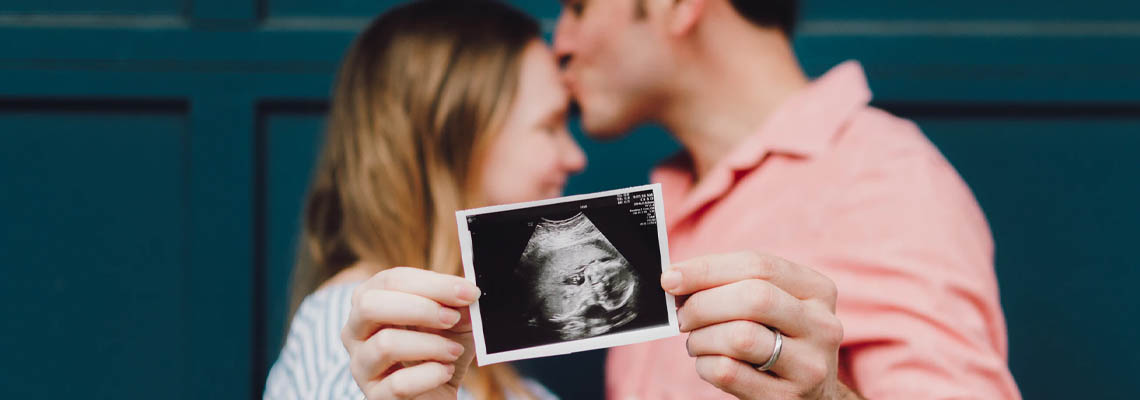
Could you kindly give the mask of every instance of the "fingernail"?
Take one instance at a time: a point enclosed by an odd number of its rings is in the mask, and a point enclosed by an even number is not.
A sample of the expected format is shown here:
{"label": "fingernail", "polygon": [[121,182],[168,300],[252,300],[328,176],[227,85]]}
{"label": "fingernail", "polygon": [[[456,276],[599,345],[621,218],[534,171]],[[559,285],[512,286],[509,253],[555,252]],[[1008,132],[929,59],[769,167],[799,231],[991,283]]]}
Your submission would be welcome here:
{"label": "fingernail", "polygon": [[457,357],[461,356],[464,352],[465,350],[463,346],[457,343],[452,343],[450,348],[449,351],[453,356]]}
{"label": "fingernail", "polygon": [[682,278],[681,273],[675,270],[671,270],[664,272],[661,278],[661,282],[663,289],[670,292],[675,290],[679,287]]}
{"label": "fingernail", "polygon": [[453,375],[455,371],[455,367],[456,368],[454,364],[448,364],[447,367],[447,374],[449,375]]}
{"label": "fingernail", "polygon": [[468,302],[472,302],[479,298],[480,292],[477,288],[472,285],[468,284],[456,284],[455,287],[456,295],[460,300]]}
{"label": "fingernail", "polygon": [[449,308],[442,308],[439,312],[440,321],[450,327],[458,322],[461,317],[459,312]]}

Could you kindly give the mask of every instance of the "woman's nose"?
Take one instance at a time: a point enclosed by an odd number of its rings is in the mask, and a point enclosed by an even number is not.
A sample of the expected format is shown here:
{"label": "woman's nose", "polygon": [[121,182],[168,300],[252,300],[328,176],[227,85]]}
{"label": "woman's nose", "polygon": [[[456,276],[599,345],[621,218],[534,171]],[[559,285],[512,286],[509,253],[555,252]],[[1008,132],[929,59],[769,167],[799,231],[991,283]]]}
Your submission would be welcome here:
{"label": "woman's nose", "polygon": [[585,167],[587,162],[585,154],[575,139],[568,134],[565,135],[566,141],[563,152],[562,159],[563,168],[570,173],[576,173],[582,171]]}

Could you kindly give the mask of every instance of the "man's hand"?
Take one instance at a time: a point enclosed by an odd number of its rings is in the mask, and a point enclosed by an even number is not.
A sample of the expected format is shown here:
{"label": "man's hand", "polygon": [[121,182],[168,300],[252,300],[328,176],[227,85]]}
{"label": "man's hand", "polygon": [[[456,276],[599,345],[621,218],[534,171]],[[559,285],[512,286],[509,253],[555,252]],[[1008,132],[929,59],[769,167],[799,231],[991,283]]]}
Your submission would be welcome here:
{"label": "man's hand", "polygon": [[[662,275],[661,284],[667,292],[682,297],[678,315],[681,331],[690,333],[687,343],[688,354],[696,358],[696,370],[702,378],[717,387],[742,399],[841,399],[858,397],[837,380],[838,350],[843,337],[843,327],[835,314],[837,288],[829,278],[811,269],[777,257],[747,252],[700,257],[676,264]],[[783,347],[778,359],[766,373],[756,368],[770,359],[774,348],[775,336],[774,329],[783,334]]]}

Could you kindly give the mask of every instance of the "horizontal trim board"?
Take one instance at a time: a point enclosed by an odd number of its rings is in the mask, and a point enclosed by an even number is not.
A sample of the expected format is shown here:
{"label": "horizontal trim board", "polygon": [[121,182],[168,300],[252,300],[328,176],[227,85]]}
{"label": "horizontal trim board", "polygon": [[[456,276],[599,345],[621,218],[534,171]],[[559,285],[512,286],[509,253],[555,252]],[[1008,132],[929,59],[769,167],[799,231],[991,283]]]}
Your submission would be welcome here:
{"label": "horizontal trim board", "polygon": [[82,29],[138,29],[142,30],[163,29],[188,29],[189,25],[184,17],[173,15],[80,15],[0,14],[0,27],[29,28],[59,28]]}
{"label": "horizontal trim board", "polygon": [[373,18],[367,17],[270,17],[265,19],[259,28],[268,31],[326,31],[349,32],[356,32],[364,29]]}
{"label": "horizontal trim board", "polygon": [[1129,37],[1140,37],[1140,21],[1044,21],[924,20],[804,20],[798,28],[798,36],[951,36],[1020,37],[1094,37],[1098,36]]}
{"label": "horizontal trim board", "polygon": [[873,102],[874,106],[887,110],[894,114],[910,118],[988,119],[1004,119],[1008,118],[1041,120],[1064,119],[1068,120],[1075,119],[1127,119],[1140,120],[1140,102],[1122,103],[1043,103],[1025,102],[1021,103],[989,102],[964,103],[950,102],[944,103],[934,102]]}
{"label": "horizontal trim board", "polygon": [[295,99],[281,98],[263,98],[258,100],[256,107],[257,111],[257,119],[265,118],[277,114],[301,114],[322,115],[328,112],[329,106],[329,101],[322,99],[307,99],[299,98]]}
{"label": "horizontal trim board", "polygon": [[[969,102],[1095,104],[1132,104],[1140,102],[1140,80],[1126,68],[1109,66],[1071,70],[1065,67],[1001,66],[959,66],[953,70],[948,66],[898,65],[880,62],[864,62],[875,97],[878,101],[933,102]],[[327,70],[304,73],[229,71],[197,71],[189,64],[176,70],[147,70],[145,64],[131,64],[122,68],[86,69],[76,66],[70,69],[6,68],[0,62],[0,97],[31,98],[192,98],[211,93],[244,93],[256,99],[273,98],[325,100],[330,93],[334,71],[332,63]],[[845,57],[830,55],[806,60],[804,64],[813,75],[821,73]]]}
{"label": "horizontal trim board", "polygon": [[[155,31],[50,29],[32,32],[26,30],[0,27],[0,68],[5,63],[35,60],[59,60],[69,63],[98,61],[129,62],[145,60],[171,62],[268,62],[300,63],[313,62],[337,63],[354,36],[351,32],[245,31],[201,31],[185,30]],[[1140,54],[1129,50],[1140,48],[1140,35],[1101,37],[1072,36],[1054,37],[1022,36],[907,36],[801,35],[795,42],[802,55],[850,53],[862,56],[889,58],[891,63],[915,64],[935,60],[946,60],[954,63],[993,64],[1060,65],[1080,63],[1123,64],[1140,64]]]}
{"label": "horizontal trim board", "polygon": [[59,98],[17,97],[0,97],[0,112],[24,112],[28,111],[41,112],[120,113],[132,114],[137,113],[170,113],[183,114],[189,111],[189,102],[185,100],[166,98],[106,98],[84,97]]}
{"label": "horizontal trim board", "polygon": [[[797,35],[802,36],[1140,36],[1140,20],[1085,20],[1063,21],[1006,20],[838,19],[809,19],[800,22]],[[185,17],[177,15],[100,15],[0,14],[0,27],[25,28],[38,28],[172,30],[191,29],[192,25]],[[356,32],[363,29],[371,20],[371,16],[274,17],[270,16],[251,26],[254,30],[271,31],[303,31]],[[548,33],[553,32],[557,20],[545,18],[540,20],[543,30]]]}

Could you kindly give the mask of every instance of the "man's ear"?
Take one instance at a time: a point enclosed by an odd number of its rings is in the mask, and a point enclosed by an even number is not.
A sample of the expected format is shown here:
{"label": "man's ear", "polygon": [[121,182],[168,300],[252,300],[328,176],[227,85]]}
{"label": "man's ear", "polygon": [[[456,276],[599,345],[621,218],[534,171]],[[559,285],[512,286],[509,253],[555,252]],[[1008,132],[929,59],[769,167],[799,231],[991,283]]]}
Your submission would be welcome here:
{"label": "man's ear", "polygon": [[668,24],[670,33],[675,36],[682,36],[688,34],[695,28],[705,12],[708,0],[672,0],[674,4],[670,11]]}

